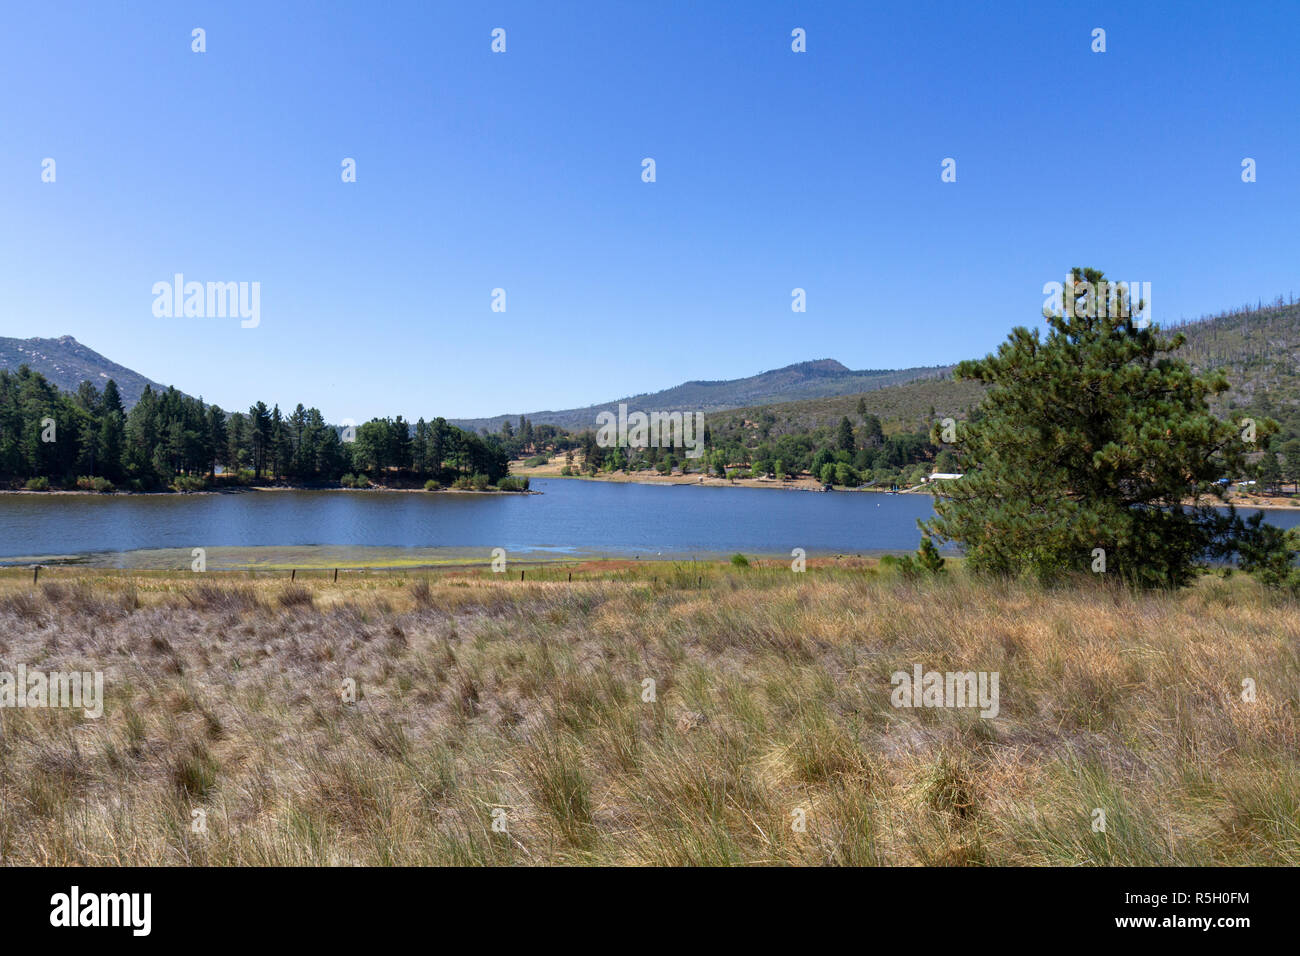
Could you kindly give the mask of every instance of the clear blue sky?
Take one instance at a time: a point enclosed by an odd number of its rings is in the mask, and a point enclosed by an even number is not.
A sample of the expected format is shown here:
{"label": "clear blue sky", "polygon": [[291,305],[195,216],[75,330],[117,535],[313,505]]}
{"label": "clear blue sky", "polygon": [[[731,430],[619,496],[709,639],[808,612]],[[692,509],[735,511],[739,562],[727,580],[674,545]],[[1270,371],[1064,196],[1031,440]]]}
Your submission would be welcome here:
{"label": "clear blue sky", "polygon": [[[733,378],[807,359],[833,357],[856,369],[944,363],[989,352],[1014,324],[1037,324],[1044,286],[1075,264],[1102,267],[1114,279],[1151,282],[1154,320],[1188,317],[1299,290],[1300,3],[1123,3],[250,3],[10,4],[0,35],[0,335],[73,336],[118,362],[230,409],[256,401],[316,404],[330,420],[388,414],[459,417],[576,406],[703,378]],[[193,280],[261,282],[261,326],[247,330],[229,318],[155,318],[151,287],[178,272]],[[807,289],[807,313],[791,313],[791,288]],[[507,29],[507,53],[490,52],[492,28]],[[357,159],[357,183],[341,183],[342,158]],[[939,181],[944,157],[957,159],[957,183]],[[492,288],[506,288],[507,313],[490,311]],[[641,158],[656,159],[657,183],[641,182]],[[807,53],[790,51],[792,28],[807,30]],[[1241,182],[1242,158],[1257,160],[1258,182]],[[207,53],[191,53],[192,28],[206,29]],[[1106,29],[1107,53],[1090,51],[1092,28]],[[56,159],[57,182],[41,183],[43,158]]]}

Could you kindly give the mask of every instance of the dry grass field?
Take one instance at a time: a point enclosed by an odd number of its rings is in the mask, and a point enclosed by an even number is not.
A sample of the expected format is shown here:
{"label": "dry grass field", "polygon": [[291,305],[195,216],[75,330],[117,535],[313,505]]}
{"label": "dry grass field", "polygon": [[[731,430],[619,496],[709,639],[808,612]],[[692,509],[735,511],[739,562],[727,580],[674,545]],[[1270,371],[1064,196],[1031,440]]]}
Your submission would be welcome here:
{"label": "dry grass field", "polygon": [[[104,671],[105,713],[98,721],[65,709],[0,709],[0,855],[7,864],[241,865],[462,864],[692,864],[1075,865],[1300,864],[1300,605],[1267,596],[1242,579],[1209,579],[1183,594],[1140,595],[1093,585],[1055,591],[969,581],[960,572],[912,583],[868,561],[795,573],[778,566],[593,565],[501,575],[453,571],[284,577],[48,571],[34,587],[29,570],[0,572],[0,669]],[[1001,712],[987,721],[971,709],[894,709],[889,675],[920,663],[925,669],[998,671]],[[344,701],[346,679],[357,682],[358,700]],[[1253,703],[1242,699],[1245,678],[1258,688]],[[1105,811],[1105,831],[1094,831],[1094,809]]]}

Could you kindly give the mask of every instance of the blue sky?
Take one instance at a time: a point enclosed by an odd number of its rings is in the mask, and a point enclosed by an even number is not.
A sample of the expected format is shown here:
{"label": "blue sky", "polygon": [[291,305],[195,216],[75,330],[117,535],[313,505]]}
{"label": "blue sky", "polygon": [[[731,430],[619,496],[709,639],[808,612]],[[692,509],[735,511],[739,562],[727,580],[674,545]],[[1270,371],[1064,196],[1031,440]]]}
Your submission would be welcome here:
{"label": "blue sky", "polygon": [[[388,414],[459,417],[582,405],[695,380],[739,377],[806,359],[833,357],[856,369],[944,363],[989,352],[1014,324],[1037,324],[1043,286],[1076,264],[1100,267],[1113,279],[1150,282],[1156,323],[1299,291],[1300,79],[1295,68],[1300,4],[814,3],[228,3],[25,4],[6,10],[0,44],[0,336],[72,335],[111,359],[232,410],[256,401],[316,405],[332,420]],[[261,282],[261,325],[245,330],[235,318],[155,318],[152,287],[180,272],[189,280]],[[790,311],[792,288],[807,289],[807,313]],[[1258,182],[1241,182],[1242,158],[1256,159]],[[343,158],[356,158],[357,183],[340,181]],[[943,158],[957,160],[957,182],[940,182]],[[793,28],[807,30],[807,53],[791,52]],[[492,289],[506,289],[506,313],[490,311]],[[642,158],[655,158],[657,182],[642,183]],[[192,28],[206,30],[206,53],[191,52]],[[494,27],[506,29],[506,53],[490,51]],[[44,158],[56,159],[56,182],[40,181]],[[1095,27],[1106,29],[1106,53],[1090,50]]]}

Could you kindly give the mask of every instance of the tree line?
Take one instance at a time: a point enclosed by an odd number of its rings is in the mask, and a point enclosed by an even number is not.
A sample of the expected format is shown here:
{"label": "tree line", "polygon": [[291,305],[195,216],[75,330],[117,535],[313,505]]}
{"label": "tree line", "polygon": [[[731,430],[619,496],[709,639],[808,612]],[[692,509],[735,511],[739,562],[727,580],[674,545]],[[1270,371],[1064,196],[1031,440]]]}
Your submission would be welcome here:
{"label": "tree line", "polygon": [[83,382],[75,392],[63,392],[37,372],[24,365],[13,373],[0,369],[0,481],[39,487],[60,484],[66,487],[193,490],[210,485],[275,481],[312,484],[404,483],[498,485],[508,476],[509,452],[496,436],[478,435],[459,429],[440,417],[411,424],[401,417],[374,419],[353,428],[326,423],[318,409],[298,405],[288,414],[259,400],[245,412],[229,412],[171,388],[162,393],[146,386],[140,399],[128,412],[116,383],[110,378],[101,390],[92,382]]}
{"label": "tree line", "polygon": [[780,435],[770,434],[776,419],[766,415],[760,422],[742,424],[729,420],[707,422],[702,437],[703,455],[690,459],[684,447],[643,448],[599,447],[594,430],[573,433],[549,425],[535,426],[522,416],[519,429],[507,422],[498,438],[514,457],[536,456],[528,464],[540,464],[558,452],[566,454],[566,473],[656,470],[664,474],[676,470],[736,478],[759,477],[796,477],[807,474],[830,485],[853,486],[864,484],[891,486],[916,483],[932,470],[952,470],[957,464],[952,454],[931,441],[928,428],[885,436],[881,420],[860,405],[856,422],[844,415],[837,425],[794,430]]}

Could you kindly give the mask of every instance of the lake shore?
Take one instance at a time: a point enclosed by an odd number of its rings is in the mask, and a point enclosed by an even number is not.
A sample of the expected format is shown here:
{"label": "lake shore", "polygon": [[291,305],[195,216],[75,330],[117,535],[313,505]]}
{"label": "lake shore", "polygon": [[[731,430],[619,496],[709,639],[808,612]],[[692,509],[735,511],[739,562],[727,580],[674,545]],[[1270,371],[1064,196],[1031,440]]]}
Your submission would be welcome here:
{"label": "lake shore", "polygon": [[[806,475],[796,479],[756,478],[741,478],[733,479],[701,474],[678,474],[666,475],[653,471],[606,473],[595,475],[560,475],[554,459],[552,463],[532,468],[523,467],[520,461],[512,462],[510,474],[520,477],[611,483],[719,488],[726,487],[764,488],[781,490],[822,492],[826,490],[821,482]],[[1300,508],[1300,496],[1275,495],[1271,496],[1243,495],[1231,496],[1225,504],[1232,504],[1241,509],[1286,511]],[[834,486],[834,492],[861,492],[881,494],[921,494],[935,497],[938,493],[927,486],[916,486],[895,491],[877,487],[856,487]]]}
{"label": "lake shore", "polygon": [[[648,485],[720,488],[730,487],[763,488],[794,491],[822,492],[826,490],[821,482],[808,476],[784,479],[768,478],[725,478],[699,473],[665,475],[653,470],[614,473],[562,475],[557,468],[547,465],[531,468],[523,467],[520,462],[512,462],[510,475],[519,477],[611,483],[624,483]],[[835,486],[834,491],[866,491],[878,493],[893,493],[881,488],[854,488]]]}
{"label": "lake shore", "polygon": [[118,489],[106,492],[77,489],[53,489],[44,491],[25,489],[0,489],[0,495],[63,496],[160,496],[164,497],[221,495],[260,492],[300,492],[305,491],[346,492],[416,493],[432,495],[456,494],[479,495],[539,495],[544,492],[534,490],[462,489],[445,488],[430,490],[419,487],[402,488],[382,486],[372,486],[365,488],[348,488],[336,486],[306,485],[257,485],[206,489],[191,491],[164,490],[160,491],[138,491]]}

